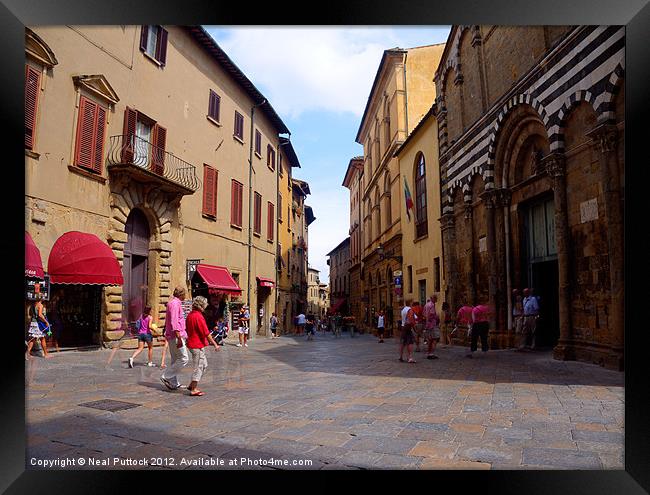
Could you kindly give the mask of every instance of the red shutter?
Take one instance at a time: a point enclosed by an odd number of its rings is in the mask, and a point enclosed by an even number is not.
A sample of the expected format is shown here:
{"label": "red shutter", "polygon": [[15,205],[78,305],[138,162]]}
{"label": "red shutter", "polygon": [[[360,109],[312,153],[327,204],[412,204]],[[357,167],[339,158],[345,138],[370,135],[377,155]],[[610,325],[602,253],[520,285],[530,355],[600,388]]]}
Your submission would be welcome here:
{"label": "red shutter", "polygon": [[254,232],[260,235],[261,231],[261,195],[255,191],[254,202]]}
{"label": "red shutter", "polygon": [[164,28],[160,27],[159,29],[158,36],[156,52],[156,59],[164,66],[166,63],[167,43],[168,33]]}
{"label": "red shutter", "polygon": [[241,227],[242,225],[242,197],[243,185],[232,179],[231,196],[231,224]]}
{"label": "red shutter", "polygon": [[236,184],[234,180],[232,180],[231,183],[231,224],[236,224],[236,201],[235,203],[236,195]]}
{"label": "red shutter", "polygon": [[273,240],[274,238],[274,223],[275,221],[274,206],[272,203],[268,202],[268,215],[267,236],[268,240]]}
{"label": "red shutter", "polygon": [[243,185],[240,183],[237,184],[238,190],[238,225],[241,227],[243,223],[242,219],[243,215]]}
{"label": "red shutter", "polygon": [[97,106],[97,114],[95,130],[95,138],[93,162],[93,170],[101,175],[102,169],[104,149],[104,145],[106,121],[106,109],[98,105]]}
{"label": "red shutter", "polygon": [[152,149],[152,168],[154,173],[162,175],[164,171],[165,148],[166,144],[166,129],[158,124],[155,124],[152,131],[153,138]]}
{"label": "red shutter", "polygon": [[36,121],[38,97],[40,86],[40,73],[27,65],[26,69],[25,92],[25,147],[30,150],[33,149]]}
{"label": "red shutter", "polygon": [[122,162],[126,164],[132,164],[134,159],[135,138],[137,117],[137,111],[128,107],[125,110],[123,133],[122,154]]}
{"label": "red shutter", "polygon": [[142,51],[146,51],[148,34],[148,26],[144,24],[141,28],[140,49]]}
{"label": "red shutter", "polygon": [[216,197],[217,173],[215,169],[207,165],[204,165],[204,178],[203,211],[204,214],[216,217]]}
{"label": "red shutter", "polygon": [[95,118],[97,105],[84,97],[81,97],[80,101],[78,121],[75,157],[75,165],[81,166],[86,168],[93,169],[93,160],[95,132]]}
{"label": "red shutter", "polygon": [[220,96],[215,93],[214,94],[214,116],[213,118],[218,122],[220,122]]}

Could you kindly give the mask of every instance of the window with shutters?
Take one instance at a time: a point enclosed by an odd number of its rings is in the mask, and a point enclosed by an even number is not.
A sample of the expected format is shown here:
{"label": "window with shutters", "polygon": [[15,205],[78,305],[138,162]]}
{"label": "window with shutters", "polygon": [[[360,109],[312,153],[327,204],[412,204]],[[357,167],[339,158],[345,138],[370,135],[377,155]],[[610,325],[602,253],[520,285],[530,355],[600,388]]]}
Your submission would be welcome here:
{"label": "window with shutters", "polygon": [[27,65],[26,67],[25,90],[25,148],[29,150],[34,150],[35,144],[35,133],[38,105],[38,99],[40,91],[41,72]]}
{"label": "window with shutters", "polygon": [[234,120],[234,137],[238,139],[239,141],[243,142],[244,122],[244,118],[239,112],[235,111]]}
{"label": "window with shutters", "polygon": [[243,195],[243,186],[244,185],[233,179],[231,185],[231,225],[235,227],[242,228],[242,217]]}
{"label": "window with shutters", "polygon": [[166,63],[167,45],[168,32],[161,26],[157,25],[143,25],[141,29],[140,50],[150,58],[157,62],[160,66],[164,66]]}
{"label": "window with shutters", "polygon": [[210,89],[209,98],[208,113],[207,117],[215,123],[220,124],[220,97],[217,93]]}
{"label": "window with shutters", "polygon": [[74,158],[74,165],[78,166],[98,174],[102,173],[105,133],[107,114],[107,109],[101,105],[82,95],[80,98]]}
{"label": "window with shutters", "polygon": [[275,171],[275,151],[273,147],[269,144],[268,146],[267,144],[267,166],[273,171]]}
{"label": "window with shutters", "polygon": [[422,237],[428,234],[427,204],[426,179],[426,172],[424,155],[420,152],[416,161],[415,176],[415,196],[416,238]]}
{"label": "window with shutters", "polygon": [[159,175],[163,175],[165,168],[166,144],[166,129],[151,118],[133,108],[127,107],[125,111],[123,134],[122,163],[136,165]]}
{"label": "window with shutters", "polygon": [[204,163],[203,190],[203,207],[202,211],[203,215],[216,220],[217,212],[217,195],[218,173],[216,169]]}
{"label": "window with shutters", "polygon": [[283,156],[281,152],[279,156],[278,154],[278,168],[279,176],[282,178],[284,174],[283,167]]}
{"label": "window with shutters", "polygon": [[278,215],[278,222],[281,223],[283,222],[282,213],[282,196],[278,194],[278,211],[277,209]]}
{"label": "window with shutters", "polygon": [[253,233],[258,236],[261,235],[261,217],[262,195],[255,191],[254,196],[254,224]]}
{"label": "window with shutters", "polygon": [[267,226],[267,240],[271,242],[274,240],[274,225],[276,220],[275,215],[274,206],[270,201],[267,204],[268,211],[267,220],[268,225]]}
{"label": "window with shutters", "polygon": [[260,132],[256,128],[255,133],[254,148],[255,154],[259,157],[257,158],[261,158],[261,147],[262,137]]}

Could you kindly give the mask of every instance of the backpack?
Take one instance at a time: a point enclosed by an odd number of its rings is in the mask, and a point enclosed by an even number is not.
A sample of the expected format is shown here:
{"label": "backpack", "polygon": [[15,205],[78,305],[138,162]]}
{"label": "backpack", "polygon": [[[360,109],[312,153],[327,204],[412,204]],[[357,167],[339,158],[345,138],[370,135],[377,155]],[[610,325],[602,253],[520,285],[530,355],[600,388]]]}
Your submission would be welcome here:
{"label": "backpack", "polygon": [[135,327],[138,332],[141,330],[142,326],[142,318],[139,318],[135,323]]}

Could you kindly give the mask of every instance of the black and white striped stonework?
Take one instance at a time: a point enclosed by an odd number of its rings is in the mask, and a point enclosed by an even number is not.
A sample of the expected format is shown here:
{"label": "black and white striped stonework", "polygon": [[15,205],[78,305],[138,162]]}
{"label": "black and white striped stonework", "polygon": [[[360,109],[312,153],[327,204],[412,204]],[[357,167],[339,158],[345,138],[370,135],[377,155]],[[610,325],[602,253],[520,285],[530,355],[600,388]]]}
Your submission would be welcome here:
{"label": "black and white striped stonework", "polygon": [[[495,150],[500,128],[512,109],[522,104],[530,105],[535,109],[547,130],[551,151],[563,151],[565,119],[574,104],[585,101],[593,107],[600,123],[612,122],[614,118],[612,100],[624,75],[625,28],[620,26],[582,26],[574,29],[537,64],[521,77],[518,82],[455,142],[447,145],[447,129],[444,117],[440,120],[439,138],[441,145],[441,192],[443,200],[443,214],[453,211],[453,196],[458,186],[466,192],[473,177],[480,173],[488,190],[495,187],[494,168]],[[460,64],[458,48],[451,48],[448,60],[438,69],[437,80],[447,69],[455,70]],[[452,43],[457,43],[462,33],[462,29],[458,29]],[[496,187],[500,186],[500,178],[496,178]],[[443,112],[450,110],[443,105]]]}

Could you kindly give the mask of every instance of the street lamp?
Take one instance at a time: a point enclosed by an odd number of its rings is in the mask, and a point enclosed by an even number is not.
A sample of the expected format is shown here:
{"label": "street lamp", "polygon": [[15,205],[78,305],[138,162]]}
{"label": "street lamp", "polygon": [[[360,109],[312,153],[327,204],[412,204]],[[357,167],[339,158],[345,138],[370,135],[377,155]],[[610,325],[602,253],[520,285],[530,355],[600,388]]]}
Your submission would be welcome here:
{"label": "street lamp", "polygon": [[384,248],[383,244],[380,243],[378,247],[376,248],[376,252],[379,256],[380,260],[393,259],[397,260],[399,264],[402,264],[403,259],[402,256],[395,256],[393,250],[387,252]]}

